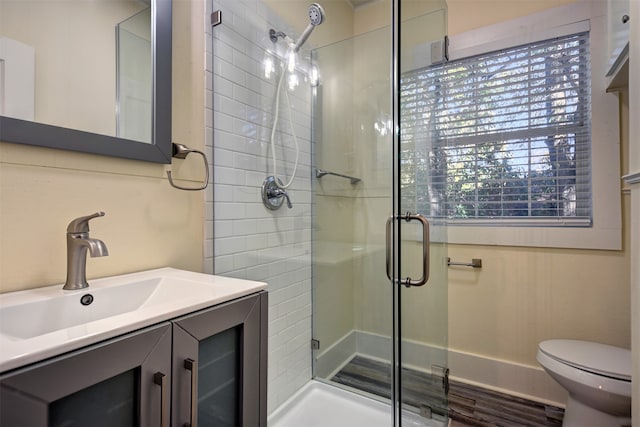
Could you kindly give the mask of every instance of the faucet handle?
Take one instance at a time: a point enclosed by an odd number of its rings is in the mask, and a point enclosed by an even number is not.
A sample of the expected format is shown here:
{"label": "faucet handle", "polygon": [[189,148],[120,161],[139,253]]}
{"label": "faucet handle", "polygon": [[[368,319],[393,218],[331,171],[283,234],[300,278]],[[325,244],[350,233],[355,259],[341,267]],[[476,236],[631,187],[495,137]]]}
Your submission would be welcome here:
{"label": "faucet handle", "polygon": [[287,206],[290,210],[292,208],[292,204],[288,195],[285,189],[284,191],[283,189],[282,194],[285,198]]}
{"label": "faucet handle", "polygon": [[105,212],[100,211],[90,215],[77,218],[70,222],[67,228],[67,233],[89,233],[89,227],[88,223],[91,219],[99,217],[105,216]]}

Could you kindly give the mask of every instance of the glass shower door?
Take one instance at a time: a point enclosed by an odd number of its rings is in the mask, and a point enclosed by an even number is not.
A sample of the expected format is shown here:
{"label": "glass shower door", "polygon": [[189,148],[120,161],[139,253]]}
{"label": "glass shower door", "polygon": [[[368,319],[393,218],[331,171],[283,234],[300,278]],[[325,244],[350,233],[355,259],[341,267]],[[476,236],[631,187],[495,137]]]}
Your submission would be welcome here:
{"label": "glass shower door", "polygon": [[[389,404],[390,420],[395,418],[395,424],[439,426],[446,424],[446,397],[445,382],[447,358],[446,226],[433,217],[428,201],[428,162],[431,136],[401,118],[407,108],[402,107],[394,127],[392,63],[393,27],[386,26],[312,51],[312,64],[319,78],[313,89],[312,133],[313,167],[313,365],[314,377]],[[410,2],[401,26],[402,43],[397,62],[401,75],[431,66],[431,45],[445,38],[446,14],[440,2]],[[407,210],[429,219],[431,241],[426,243],[430,261],[430,279],[423,287],[407,287],[401,284],[408,276],[417,279],[422,276],[423,228],[420,224],[399,219]],[[387,246],[387,229],[391,237],[402,236],[397,245]],[[393,129],[399,126],[403,136],[395,141]],[[406,90],[399,100],[399,107],[407,101]],[[396,280],[387,278],[387,259],[399,264],[390,264],[388,274]],[[387,228],[387,219],[397,217]],[[400,79],[397,94],[402,93]]]}
{"label": "glass shower door", "polygon": [[[436,127],[438,104],[442,87],[423,84],[442,68],[445,61],[446,7],[445,3],[427,3],[411,1],[399,1],[400,21],[398,29],[396,88],[394,92],[397,112],[395,119],[398,131],[394,143],[394,163],[395,213],[398,235],[394,246],[396,264],[395,277],[398,291],[396,307],[397,335],[396,346],[398,399],[400,411],[405,418],[411,413],[421,420],[438,420],[446,423],[447,416],[448,370],[447,350],[448,345],[447,238],[446,220],[440,214],[439,207],[443,204],[437,180],[432,174],[434,164],[433,147],[437,139]],[[419,286],[405,285],[409,279]],[[426,283],[418,284],[421,277],[427,279]]]}

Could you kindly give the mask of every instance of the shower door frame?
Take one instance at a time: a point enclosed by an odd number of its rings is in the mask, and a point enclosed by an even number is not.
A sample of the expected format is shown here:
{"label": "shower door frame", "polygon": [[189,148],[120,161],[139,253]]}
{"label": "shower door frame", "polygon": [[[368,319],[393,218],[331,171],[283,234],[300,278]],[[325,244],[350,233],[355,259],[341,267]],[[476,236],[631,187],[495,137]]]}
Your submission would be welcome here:
{"label": "shower door frame", "polygon": [[391,190],[392,213],[391,220],[391,248],[386,248],[387,251],[391,250],[391,277],[390,284],[393,288],[392,297],[392,315],[393,321],[392,332],[392,381],[391,398],[393,427],[402,426],[402,368],[401,311],[400,298],[401,294],[399,284],[401,279],[400,264],[401,257],[400,230],[400,223],[397,219],[401,213],[400,158],[400,52],[401,0],[392,0],[391,21],[392,38],[391,47],[391,72],[390,84],[392,107],[392,158],[391,177],[392,181]]}

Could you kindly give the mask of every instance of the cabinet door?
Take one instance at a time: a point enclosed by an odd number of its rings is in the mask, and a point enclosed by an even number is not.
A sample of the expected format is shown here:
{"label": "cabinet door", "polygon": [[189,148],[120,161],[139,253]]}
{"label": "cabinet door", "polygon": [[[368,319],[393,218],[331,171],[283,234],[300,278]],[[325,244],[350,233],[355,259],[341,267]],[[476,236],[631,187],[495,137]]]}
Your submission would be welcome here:
{"label": "cabinet door", "polygon": [[243,426],[247,427],[266,426],[267,294],[260,293],[177,319],[173,326],[173,365],[172,424],[176,426],[230,427]]}
{"label": "cabinet door", "polygon": [[169,414],[168,400],[170,389],[171,328],[169,322],[158,325],[70,353],[3,375],[0,379],[0,424],[4,427],[84,426],[101,427],[155,426],[168,426]]}

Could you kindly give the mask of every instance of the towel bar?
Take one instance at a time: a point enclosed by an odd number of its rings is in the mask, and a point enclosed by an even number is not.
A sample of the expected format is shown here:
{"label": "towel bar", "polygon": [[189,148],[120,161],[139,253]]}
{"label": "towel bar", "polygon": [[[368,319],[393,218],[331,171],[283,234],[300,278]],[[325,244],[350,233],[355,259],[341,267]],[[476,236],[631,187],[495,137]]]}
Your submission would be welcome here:
{"label": "towel bar", "polygon": [[450,266],[462,266],[476,268],[482,268],[482,259],[472,259],[471,263],[456,262],[452,262],[450,258],[447,258],[447,265]]}

